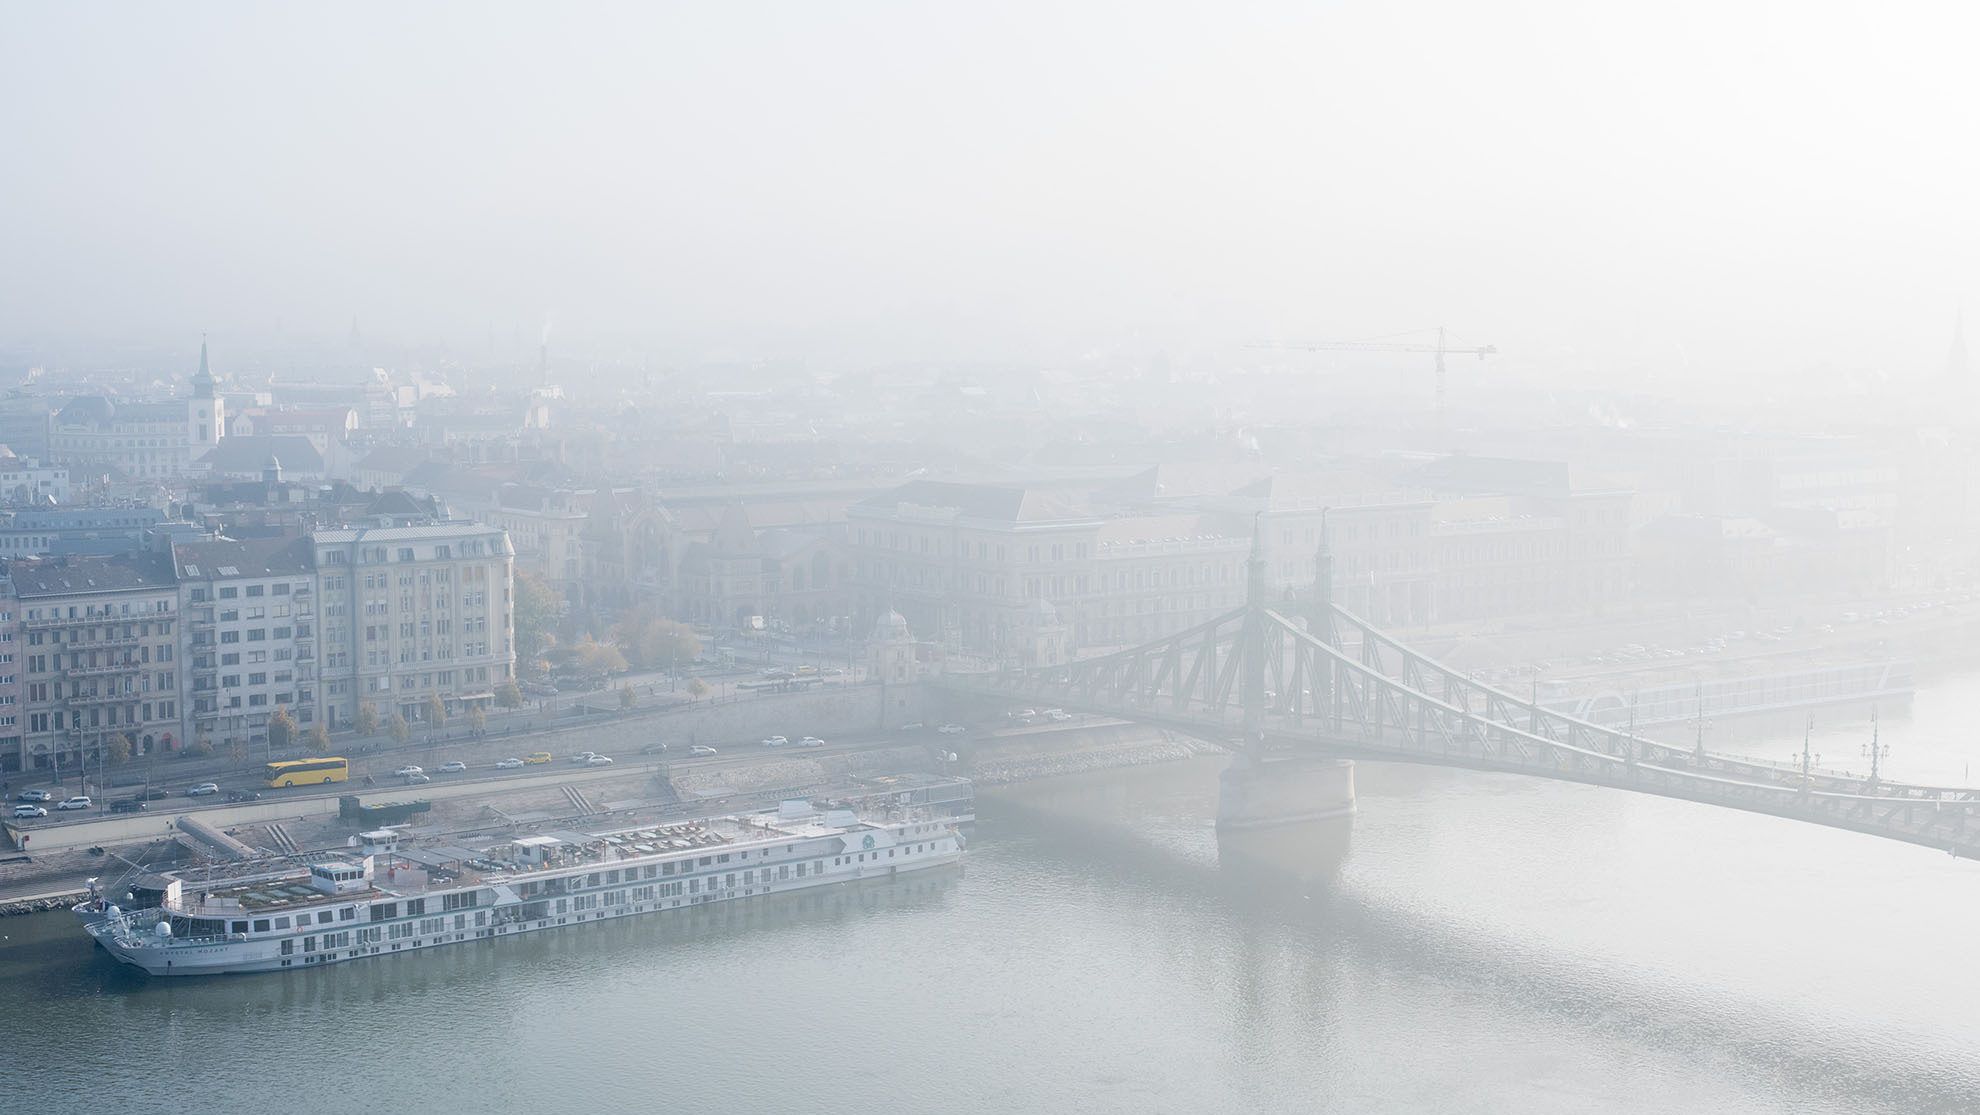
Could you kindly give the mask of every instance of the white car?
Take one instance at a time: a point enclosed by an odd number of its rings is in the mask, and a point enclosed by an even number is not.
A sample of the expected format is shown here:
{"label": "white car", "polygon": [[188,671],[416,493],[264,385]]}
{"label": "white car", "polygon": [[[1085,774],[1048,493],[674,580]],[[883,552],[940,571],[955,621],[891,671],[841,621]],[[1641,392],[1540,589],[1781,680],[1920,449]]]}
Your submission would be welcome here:
{"label": "white car", "polygon": [[416,774],[407,775],[404,780],[406,784],[410,785],[430,783],[432,779],[429,775],[422,773],[414,773]]}
{"label": "white car", "polygon": [[24,803],[15,805],[12,812],[12,816],[17,819],[28,818],[44,818],[48,816],[47,809],[38,805]]}
{"label": "white car", "polygon": [[42,789],[31,789],[20,792],[17,796],[17,800],[22,802],[43,803],[56,800],[52,792]]}
{"label": "white car", "polygon": [[84,810],[92,807],[92,799],[84,794],[65,799],[56,806],[57,811]]}
{"label": "white car", "polygon": [[1043,714],[1050,720],[1054,722],[1066,722],[1073,719],[1072,715],[1061,709],[1049,709]]}
{"label": "white car", "polygon": [[717,755],[717,750],[712,747],[704,745],[695,745],[690,750],[690,755],[696,757],[711,757]]}
{"label": "white car", "polygon": [[399,768],[393,772],[396,777],[407,778],[425,774],[423,768],[417,765],[410,765]]}
{"label": "white car", "polygon": [[956,723],[947,723],[942,725],[938,728],[938,732],[942,734],[961,734],[967,731],[966,726]]}
{"label": "white car", "polygon": [[516,769],[521,768],[526,765],[522,759],[518,758],[507,758],[499,760],[494,764],[497,769]]}
{"label": "white car", "polygon": [[826,741],[818,737],[812,736],[805,736],[800,741],[799,746],[803,748],[821,748],[826,746]]}
{"label": "white car", "polygon": [[581,765],[588,764],[591,759],[595,757],[596,753],[588,750],[572,754],[567,760],[574,765]]}
{"label": "white car", "polygon": [[467,771],[467,765],[461,761],[449,761],[441,765],[438,769],[439,773],[461,773]]}
{"label": "white car", "polygon": [[602,755],[595,754],[586,759],[586,765],[591,766],[605,766],[612,765],[613,761],[610,757]]}
{"label": "white car", "polygon": [[775,735],[766,738],[761,741],[764,746],[769,747],[782,747],[788,745],[789,742],[787,738],[781,735]]}
{"label": "white car", "polygon": [[196,797],[214,795],[220,793],[220,788],[216,783],[206,782],[190,787],[186,792],[186,796]]}

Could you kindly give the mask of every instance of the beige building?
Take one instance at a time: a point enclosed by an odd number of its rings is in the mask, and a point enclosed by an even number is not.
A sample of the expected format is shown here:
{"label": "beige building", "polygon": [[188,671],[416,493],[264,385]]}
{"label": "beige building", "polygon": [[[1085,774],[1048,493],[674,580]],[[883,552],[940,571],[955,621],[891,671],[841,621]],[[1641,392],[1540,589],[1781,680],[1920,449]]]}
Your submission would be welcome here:
{"label": "beige building", "polygon": [[312,537],[319,594],[321,708],[332,729],[350,726],[361,702],[373,705],[382,720],[397,711],[413,722],[424,721],[430,698],[438,697],[451,715],[491,700],[495,687],[514,676],[512,580],[514,553],[503,530],[473,522],[420,526],[318,531]]}
{"label": "beige building", "polygon": [[18,667],[22,689],[19,716],[23,725],[23,768],[39,771],[94,760],[116,734],[126,737],[134,755],[175,748],[183,743],[180,702],[180,618],[173,564],[165,554],[136,552],[14,560],[7,565],[20,629],[11,667]]}

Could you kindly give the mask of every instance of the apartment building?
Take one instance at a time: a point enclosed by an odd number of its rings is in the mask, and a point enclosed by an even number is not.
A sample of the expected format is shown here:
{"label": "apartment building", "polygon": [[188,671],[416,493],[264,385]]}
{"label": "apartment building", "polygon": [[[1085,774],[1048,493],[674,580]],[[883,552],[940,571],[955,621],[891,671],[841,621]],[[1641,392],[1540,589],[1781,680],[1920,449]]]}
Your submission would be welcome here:
{"label": "apartment building", "polygon": [[308,536],[293,535],[271,539],[185,543],[173,547],[184,636],[182,657],[189,683],[184,702],[184,738],[205,739],[218,748],[266,743],[268,723],[277,708],[286,708],[301,729],[317,720],[314,548]]}
{"label": "apartment building", "polygon": [[515,554],[504,530],[475,523],[444,523],[430,525],[316,531],[310,536],[320,598],[319,709],[332,730],[352,724],[361,704],[371,704],[382,719],[397,711],[413,722],[425,721],[430,700],[437,696],[450,714],[491,701],[495,687],[514,676],[512,577]]}
{"label": "apartment building", "polygon": [[24,723],[19,761],[24,769],[42,770],[94,760],[121,734],[135,756],[173,747],[181,736],[179,628],[178,593],[170,556],[146,551],[112,555],[74,555],[9,561],[6,571],[14,599],[0,609],[18,614],[15,662],[0,664],[0,677],[17,667],[22,691],[19,715]]}
{"label": "apartment building", "polygon": [[900,613],[918,636],[962,651],[1025,662],[1046,612],[1029,606],[1039,600],[1051,605],[1090,594],[1101,519],[1076,501],[1043,489],[917,480],[849,506],[847,547],[853,566],[854,630],[865,630],[890,611]]}

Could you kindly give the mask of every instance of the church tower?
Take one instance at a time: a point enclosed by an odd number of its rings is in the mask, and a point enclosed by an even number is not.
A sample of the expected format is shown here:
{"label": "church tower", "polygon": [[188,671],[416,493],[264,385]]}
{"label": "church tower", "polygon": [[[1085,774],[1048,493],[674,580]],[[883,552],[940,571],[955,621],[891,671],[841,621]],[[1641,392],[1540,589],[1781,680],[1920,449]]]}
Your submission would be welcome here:
{"label": "church tower", "polygon": [[191,459],[197,460],[217,446],[224,433],[224,401],[218,397],[216,380],[210,369],[206,339],[202,337],[199,370],[192,379],[192,397],[189,401],[189,446]]}

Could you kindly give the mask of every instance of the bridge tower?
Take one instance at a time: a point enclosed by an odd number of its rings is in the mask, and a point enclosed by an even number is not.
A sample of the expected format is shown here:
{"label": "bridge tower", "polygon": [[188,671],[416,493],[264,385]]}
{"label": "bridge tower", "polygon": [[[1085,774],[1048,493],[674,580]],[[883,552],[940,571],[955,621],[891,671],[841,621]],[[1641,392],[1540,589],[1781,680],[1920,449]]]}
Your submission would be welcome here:
{"label": "bridge tower", "polygon": [[1247,565],[1246,613],[1239,645],[1234,651],[1240,657],[1242,749],[1255,756],[1262,754],[1266,708],[1265,685],[1265,649],[1268,637],[1269,570],[1265,553],[1264,514],[1255,516],[1252,546]]}
{"label": "bridge tower", "polygon": [[[1265,689],[1268,656],[1282,636],[1271,617],[1263,514],[1255,519],[1253,543],[1247,566],[1247,609],[1233,653],[1238,658],[1241,738],[1236,756],[1220,777],[1218,825],[1221,831],[1254,830],[1318,822],[1330,827],[1354,812],[1353,763],[1347,760],[1306,756],[1267,757],[1266,730],[1269,709]],[[1327,617],[1321,638],[1331,637],[1331,590],[1317,591],[1314,618]],[[1324,530],[1321,551],[1316,557],[1316,578],[1332,575]],[[1288,692],[1283,699],[1294,709],[1303,706],[1302,694]],[[1326,683],[1317,677],[1310,679],[1316,687]],[[1301,684],[1295,675],[1293,689]]]}

